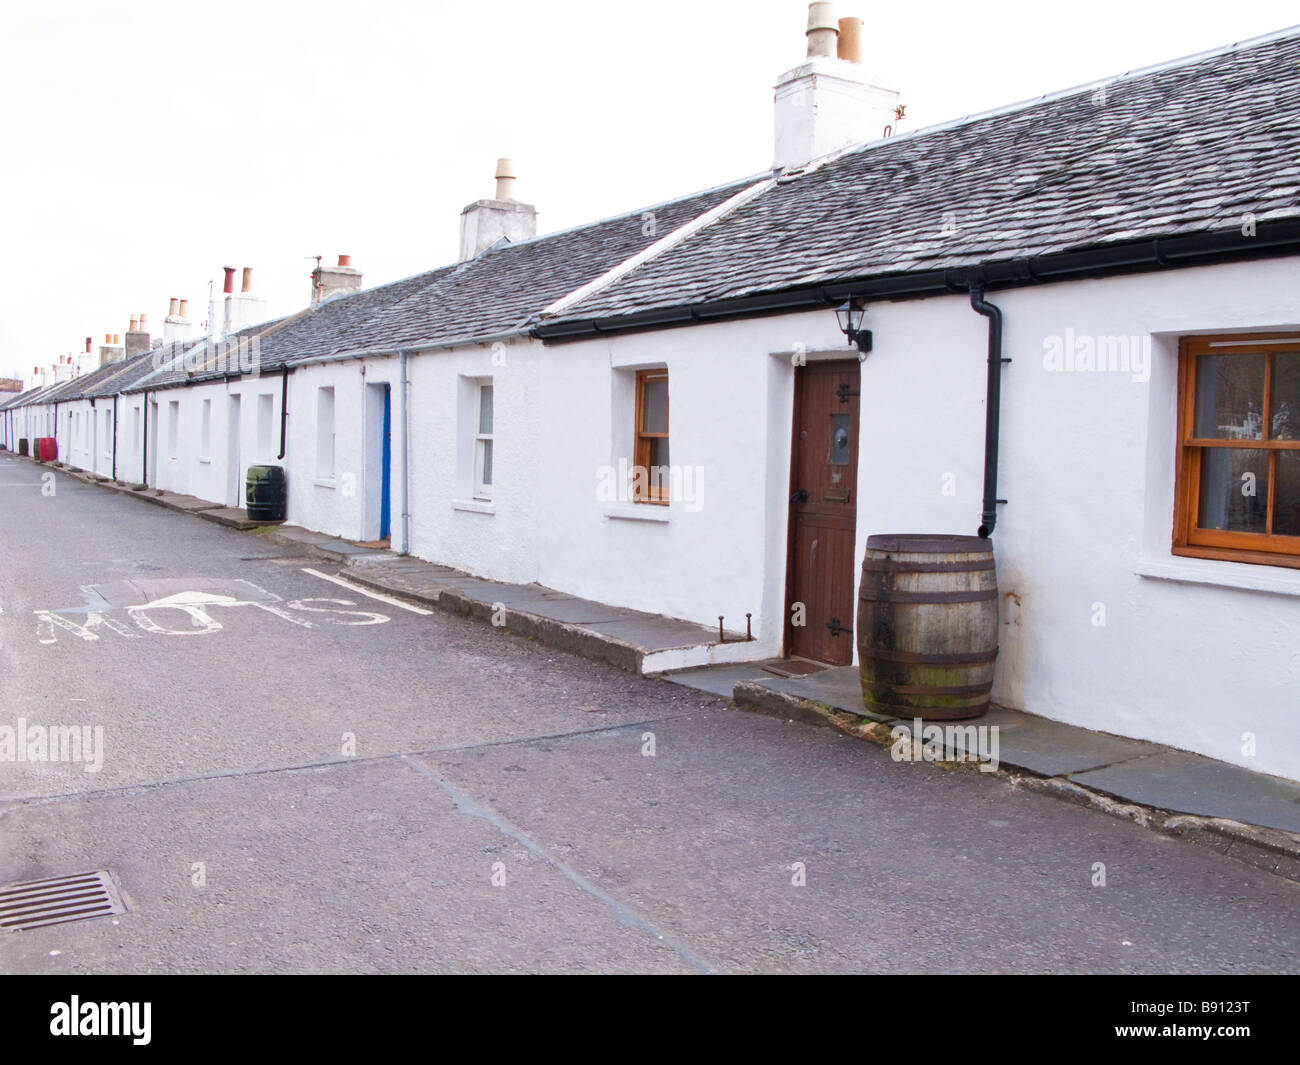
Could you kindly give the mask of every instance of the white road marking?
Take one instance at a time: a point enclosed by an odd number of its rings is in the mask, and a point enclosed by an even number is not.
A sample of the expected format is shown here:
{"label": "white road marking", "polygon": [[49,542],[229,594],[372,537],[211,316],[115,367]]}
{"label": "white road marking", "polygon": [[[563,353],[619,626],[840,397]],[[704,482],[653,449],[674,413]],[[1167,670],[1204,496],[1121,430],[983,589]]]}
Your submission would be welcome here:
{"label": "white road marking", "polygon": [[313,569],[304,567],[302,571],[306,573],[338,585],[353,592],[390,605],[421,615],[432,615],[432,611],[370,590],[336,576],[332,576]]}

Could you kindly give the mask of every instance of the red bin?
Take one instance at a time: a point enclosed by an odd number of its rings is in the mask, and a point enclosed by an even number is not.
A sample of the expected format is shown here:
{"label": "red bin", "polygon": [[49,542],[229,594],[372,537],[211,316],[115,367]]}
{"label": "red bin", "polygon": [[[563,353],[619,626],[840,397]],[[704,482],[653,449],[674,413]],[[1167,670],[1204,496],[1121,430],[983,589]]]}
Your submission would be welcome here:
{"label": "red bin", "polygon": [[37,456],[41,461],[50,462],[57,460],[57,443],[56,438],[52,437],[37,438]]}

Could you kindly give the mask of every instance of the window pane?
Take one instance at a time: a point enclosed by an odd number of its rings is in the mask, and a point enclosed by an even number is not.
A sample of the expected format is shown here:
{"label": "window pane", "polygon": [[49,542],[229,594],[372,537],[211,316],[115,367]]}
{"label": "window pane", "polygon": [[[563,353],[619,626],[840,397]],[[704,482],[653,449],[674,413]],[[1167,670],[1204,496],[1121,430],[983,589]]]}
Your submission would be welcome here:
{"label": "window pane", "polygon": [[1197,357],[1194,435],[1198,438],[1261,439],[1265,356],[1259,355],[1202,355]]}
{"label": "window pane", "polygon": [[480,403],[478,432],[484,434],[493,434],[493,385],[485,384],[480,387],[479,393]]}
{"label": "window pane", "polygon": [[1266,533],[1266,516],[1268,493],[1268,452],[1263,450],[1231,448],[1206,448],[1202,450],[1198,526],[1203,529],[1255,533]]}
{"label": "window pane", "polygon": [[669,439],[663,437],[653,438],[648,441],[649,447],[649,464],[651,468],[658,467],[667,467],[669,463]]}
{"label": "window pane", "polygon": [[668,383],[666,378],[643,380],[643,402],[641,431],[648,433],[666,433],[668,429]]}
{"label": "window pane", "polygon": [[1300,452],[1290,451],[1279,451],[1277,457],[1277,483],[1275,491],[1273,532],[1277,535],[1300,536]]}
{"label": "window pane", "polygon": [[491,486],[493,482],[493,440],[479,440],[480,454],[480,481],[483,486]]}
{"label": "window pane", "polygon": [[1300,352],[1286,352],[1273,355],[1272,378],[1270,388],[1271,438],[1281,440],[1300,440]]}
{"label": "window pane", "polygon": [[831,415],[831,426],[828,463],[834,465],[849,465],[849,416],[845,414]]}

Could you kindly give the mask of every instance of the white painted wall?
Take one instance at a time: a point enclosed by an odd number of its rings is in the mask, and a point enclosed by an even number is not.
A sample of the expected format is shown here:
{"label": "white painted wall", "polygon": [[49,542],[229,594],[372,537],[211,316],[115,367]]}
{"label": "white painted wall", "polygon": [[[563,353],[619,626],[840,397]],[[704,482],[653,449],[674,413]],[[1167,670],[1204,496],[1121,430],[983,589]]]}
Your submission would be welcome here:
{"label": "white painted wall", "polygon": [[[1171,556],[1177,337],[1192,333],[1295,329],[1300,323],[1295,261],[1277,260],[1015,290],[990,296],[1005,313],[1005,355],[1014,359],[1004,374],[999,495],[1006,499],[994,537],[1003,612],[995,701],[1094,729],[1157,741],[1300,780],[1300,571]],[[981,507],[986,323],[961,296],[870,307],[876,348],[863,365],[859,553],[872,532],[975,532]],[[1044,338],[1071,330],[1076,334],[1153,336],[1152,377],[1143,384],[1122,373],[1050,372],[1044,368]],[[1246,731],[1258,737],[1255,757],[1241,753]],[[956,495],[943,495],[944,474],[955,474]],[[1105,605],[1105,626],[1093,625],[1095,604]]]}
{"label": "white painted wall", "polygon": [[[183,387],[149,391],[149,421],[157,420],[148,435],[158,441],[154,454],[148,457],[150,486],[228,505],[243,506],[246,470],[252,464],[278,464],[281,381],[277,373]],[[144,393],[136,392],[120,396],[118,420],[118,478],[136,483],[143,477],[145,424],[143,411]],[[238,449],[232,454],[230,434],[230,414],[234,397],[239,399],[237,415]],[[259,433],[259,411],[262,403],[270,403],[270,439]],[[211,402],[210,434],[205,448],[202,436],[203,402]],[[177,434],[173,442],[170,406],[178,403]],[[237,468],[232,468],[232,458],[237,458]]]}
{"label": "white painted wall", "polygon": [[[289,379],[289,443],[285,462],[288,485],[288,521],[314,530],[354,540],[375,540],[379,535],[378,514],[380,427],[367,421],[367,385],[390,385],[392,396],[392,460],[395,475],[400,472],[400,444],[398,362],[396,356],[365,360],[350,360],[305,366],[294,370]],[[334,476],[323,476],[318,459],[320,389],[333,389],[334,435]],[[401,520],[395,479],[390,507],[394,537]],[[372,406],[368,409],[372,419],[380,413]]]}
{"label": "white painted wall", "polygon": [[[994,538],[1002,600],[1002,645],[994,696],[1000,703],[1094,729],[1157,741],[1300,780],[1300,571],[1171,556],[1176,337],[1192,333],[1300,328],[1295,262],[1279,260],[1012,290],[991,295],[1006,315],[1000,495],[1007,498]],[[794,349],[840,357],[850,354],[830,310],[545,346],[530,340],[411,357],[411,554],[494,579],[541,584],[594,599],[714,625],[720,613],[738,630],[750,611],[758,640],[744,651],[762,657],[779,651],[783,613]],[[857,559],[872,533],[922,532],[973,533],[980,521],[983,457],[986,321],[957,295],[869,307],[876,348],[862,366]],[[303,366],[289,377],[289,520],[352,540],[375,537],[376,448],[365,385],[387,382],[393,390],[393,533],[400,550],[402,415],[398,359],[392,357]],[[240,393],[241,464],[274,460],[279,443],[279,376],[160,391],[159,486],[224,502],[227,483],[224,402]],[[604,502],[597,495],[599,468],[631,457],[633,372],[652,365],[669,368],[672,462],[704,471],[699,506],[677,497],[668,509]],[[1043,366],[1044,338],[1074,333],[1153,337],[1153,361],[1147,382],[1119,373],[1051,373]],[[472,499],[473,381],[491,377],[495,394],[495,482],[489,503]],[[334,389],[335,477],[316,477],[318,391]],[[214,400],[210,462],[196,453],[202,398]],[[166,433],[166,404],[182,403],[176,459]],[[272,394],[272,449],[266,448],[260,393]],[[1246,731],[1257,737],[1254,757],[1241,753]],[[134,423],[119,403],[119,434]],[[1097,603],[1105,607],[1106,625],[1093,625]]]}

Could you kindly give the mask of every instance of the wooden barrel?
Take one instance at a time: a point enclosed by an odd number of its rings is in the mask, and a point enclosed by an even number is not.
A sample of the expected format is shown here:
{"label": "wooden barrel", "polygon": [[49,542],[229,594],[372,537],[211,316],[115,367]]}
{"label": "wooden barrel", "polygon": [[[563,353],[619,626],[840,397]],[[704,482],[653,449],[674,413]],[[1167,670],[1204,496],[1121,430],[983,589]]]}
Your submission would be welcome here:
{"label": "wooden barrel", "polygon": [[998,595],[991,541],[973,536],[902,534],[869,536],[862,568],[857,629],[863,698],[867,711],[900,718],[959,719],[981,716],[988,710],[998,646]]}
{"label": "wooden barrel", "polygon": [[284,470],[281,466],[265,465],[248,466],[246,478],[246,508],[249,519],[255,521],[282,521],[286,518],[287,496],[287,486]]}

